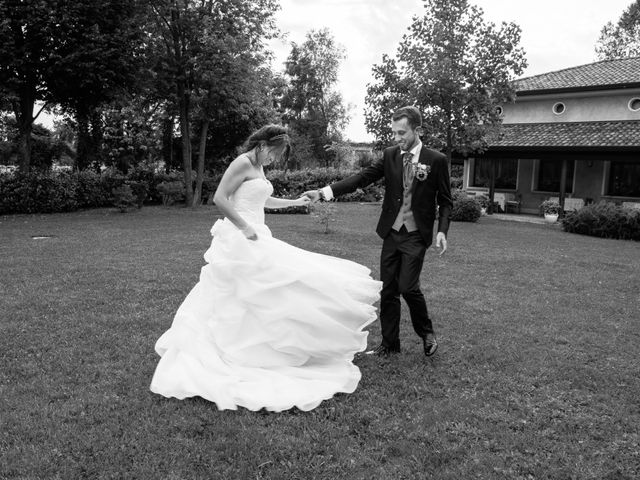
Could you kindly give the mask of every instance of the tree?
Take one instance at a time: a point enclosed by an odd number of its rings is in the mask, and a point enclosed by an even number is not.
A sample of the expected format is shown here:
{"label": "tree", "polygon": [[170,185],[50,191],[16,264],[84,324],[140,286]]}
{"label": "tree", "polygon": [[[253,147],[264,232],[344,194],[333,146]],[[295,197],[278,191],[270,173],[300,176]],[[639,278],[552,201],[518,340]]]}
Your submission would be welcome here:
{"label": "tree", "polygon": [[325,146],[341,139],[341,131],[347,123],[348,118],[341,94],[335,90],[340,63],[345,57],[344,48],[337,44],[327,28],[318,31],[312,30],[307,34],[305,42],[299,46],[294,42],[286,64],[285,72],[289,80],[289,85],[282,99],[285,120],[299,135],[308,137],[312,144],[316,157],[324,160],[327,167],[332,155],[325,150]]}
{"label": "tree", "polygon": [[615,25],[610,21],[602,28],[600,36],[595,48],[596,54],[598,60],[618,59],[631,57],[640,56],[640,0],[636,0],[635,2],[629,5]]}
{"label": "tree", "polygon": [[143,48],[144,31],[141,24],[147,10],[142,0],[105,0],[98,2],[91,0],[76,0],[57,11],[58,30],[63,38],[53,48],[54,65],[50,69],[47,84],[54,101],[62,106],[64,111],[74,116],[77,128],[76,168],[81,171],[92,164],[97,167],[102,163],[101,150],[104,136],[102,108],[118,98],[134,95],[143,76]]}
{"label": "tree", "polygon": [[[211,122],[223,118],[228,107],[244,111],[241,115],[249,115],[253,113],[248,101],[254,98],[258,90],[255,82],[260,79],[261,65],[264,61],[264,41],[276,32],[272,17],[278,7],[277,0],[165,0],[153,4],[155,26],[154,33],[157,41],[154,45],[158,56],[156,73],[164,78],[171,87],[179,122],[182,157],[187,205],[196,205],[199,201],[204,168],[205,153]],[[194,130],[198,135],[197,175],[195,191],[193,187],[192,145]]]}
{"label": "tree", "polygon": [[408,33],[403,36],[395,58],[384,56],[381,64],[373,67],[374,82],[367,86],[365,117],[367,130],[375,136],[380,146],[391,142],[390,121],[391,115],[396,108],[408,104],[416,105],[423,113],[426,135],[423,142],[445,151],[450,161],[454,149],[462,155],[486,149],[486,136],[501,122],[495,107],[514,98],[511,80],[521,74],[526,66],[524,51],[519,47],[520,29],[516,24],[503,22],[499,27],[483,20],[483,10],[464,0],[424,0],[425,14],[421,17],[414,17]]}
{"label": "tree", "polygon": [[[60,39],[55,27],[55,21],[51,16],[51,11],[56,9],[57,0],[35,0],[28,2],[13,0],[0,0],[0,95],[3,104],[9,104],[15,116],[17,127],[19,168],[26,172],[30,169],[33,124],[49,100],[45,80],[48,76],[48,72],[53,63],[50,53],[50,45]],[[34,115],[35,101],[43,101],[43,107]]]}
{"label": "tree", "polygon": [[[11,104],[17,122],[19,135],[19,165],[25,172],[30,168],[33,123],[42,110],[59,103],[78,113],[78,123],[81,128],[98,105],[111,98],[116,90],[129,84],[134,70],[131,52],[140,44],[136,16],[137,2],[125,0],[109,0],[98,2],[91,0],[78,0],[71,2],[60,0],[0,0],[0,97]],[[34,115],[35,102],[42,102],[40,110]]]}

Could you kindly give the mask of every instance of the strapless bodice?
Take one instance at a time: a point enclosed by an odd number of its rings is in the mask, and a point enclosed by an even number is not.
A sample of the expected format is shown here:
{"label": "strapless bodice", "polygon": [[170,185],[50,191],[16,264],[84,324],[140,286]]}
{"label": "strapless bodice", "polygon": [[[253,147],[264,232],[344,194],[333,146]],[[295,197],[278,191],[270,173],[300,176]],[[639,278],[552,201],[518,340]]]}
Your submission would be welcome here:
{"label": "strapless bodice", "polygon": [[241,184],[231,197],[235,209],[247,222],[260,224],[264,224],[265,219],[264,212],[265,201],[273,194],[273,188],[271,184],[268,180],[261,178],[258,178],[246,181]]}

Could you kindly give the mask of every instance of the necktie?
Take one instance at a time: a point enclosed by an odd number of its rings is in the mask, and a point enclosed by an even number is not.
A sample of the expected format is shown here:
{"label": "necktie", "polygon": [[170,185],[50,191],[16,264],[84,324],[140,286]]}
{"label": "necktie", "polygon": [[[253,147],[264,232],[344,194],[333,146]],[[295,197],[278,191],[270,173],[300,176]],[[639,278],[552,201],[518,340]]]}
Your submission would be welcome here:
{"label": "necktie", "polygon": [[413,167],[411,160],[413,155],[411,152],[404,152],[403,155],[403,180],[404,188],[407,189],[411,187],[414,178],[414,174]]}

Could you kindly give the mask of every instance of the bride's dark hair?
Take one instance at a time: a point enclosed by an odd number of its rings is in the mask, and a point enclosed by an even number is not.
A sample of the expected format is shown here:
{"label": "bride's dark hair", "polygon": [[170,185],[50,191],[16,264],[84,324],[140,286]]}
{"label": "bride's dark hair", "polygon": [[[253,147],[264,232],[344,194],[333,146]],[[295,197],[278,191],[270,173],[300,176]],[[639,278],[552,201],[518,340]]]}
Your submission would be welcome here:
{"label": "bride's dark hair", "polygon": [[246,141],[243,147],[243,151],[246,153],[252,150],[261,143],[271,147],[276,146],[280,146],[284,147],[283,156],[285,160],[288,155],[290,147],[290,140],[287,129],[281,125],[269,124],[254,132]]}

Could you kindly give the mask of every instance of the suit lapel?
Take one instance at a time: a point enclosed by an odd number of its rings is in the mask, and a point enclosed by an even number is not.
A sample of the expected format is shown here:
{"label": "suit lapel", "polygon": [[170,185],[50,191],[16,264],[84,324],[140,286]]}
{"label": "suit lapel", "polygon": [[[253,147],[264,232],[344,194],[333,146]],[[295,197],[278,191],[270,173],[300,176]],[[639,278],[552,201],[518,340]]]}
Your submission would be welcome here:
{"label": "suit lapel", "polygon": [[[418,162],[425,165],[429,166],[431,168],[432,159],[428,154],[427,148],[423,145],[420,151]],[[412,185],[412,192],[413,194],[418,183],[424,183],[424,180],[423,182],[419,182],[415,176],[414,177]]]}
{"label": "suit lapel", "polygon": [[398,147],[393,155],[392,163],[391,168],[392,166],[392,171],[395,178],[399,179],[400,183],[400,189],[403,190],[403,172],[401,152],[400,148]]}

